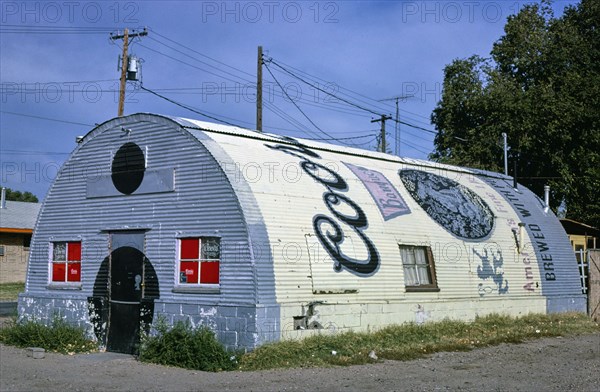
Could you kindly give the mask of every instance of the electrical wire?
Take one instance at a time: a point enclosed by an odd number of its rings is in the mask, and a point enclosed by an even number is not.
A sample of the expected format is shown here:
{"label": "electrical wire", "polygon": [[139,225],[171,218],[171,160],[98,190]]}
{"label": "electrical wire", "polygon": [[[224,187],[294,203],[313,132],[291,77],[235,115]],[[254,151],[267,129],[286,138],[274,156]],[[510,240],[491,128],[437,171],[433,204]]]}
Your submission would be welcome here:
{"label": "electrical wire", "polygon": [[256,78],[256,74],[251,74],[238,68],[232,66],[213,58],[195,50],[189,47],[169,38],[165,36],[160,34],[152,29],[147,29],[153,32],[153,34],[157,35],[162,38],[166,40],[176,44],[190,51],[208,59],[225,66],[239,72],[249,76],[254,79]]}
{"label": "electrical wire", "polygon": [[93,126],[95,125],[91,124],[76,122],[63,120],[40,116],[33,115],[8,111],[0,111],[0,113],[18,116],[33,118],[45,120],[70,124],[88,126]]}
{"label": "electrical wire", "polygon": [[[312,84],[301,77],[288,70],[284,67],[279,64],[270,57],[269,62],[273,64],[291,76],[314,88],[342,101],[350,105],[368,112],[378,116],[382,116],[382,114],[370,109],[347,100],[329,92],[319,87]],[[393,120],[401,124],[433,134],[437,134],[437,132],[401,120],[396,118],[392,117],[392,121]]]}
{"label": "electrical wire", "polygon": [[[343,98],[337,96],[319,87],[314,85],[297,75],[296,75],[280,65],[271,58],[267,61],[278,67],[291,76],[312,87],[315,89],[320,91],[330,96],[338,99],[348,104],[357,108],[371,113],[378,116],[381,116],[381,113],[376,112],[370,109],[364,107],[355,103],[349,101]],[[264,64],[266,65],[266,61]]]}
{"label": "electrical wire", "polygon": [[156,53],[166,57],[178,63],[184,64],[195,69],[199,70],[220,78],[231,81],[231,82],[238,83],[236,80],[226,77],[205,69],[181,60],[157,50],[140,43],[138,43],[139,46]]}
{"label": "electrical wire", "polygon": [[312,121],[308,115],[296,104],[294,100],[291,99],[287,93],[287,91],[283,88],[279,82],[274,76],[271,71],[269,66],[265,63],[262,64],[264,64],[266,69],[276,82],[277,84],[282,90],[291,102],[300,112],[315,128],[328,137],[332,139],[334,139],[333,137],[324,131]]}
{"label": "electrical wire", "polygon": [[373,138],[374,137],[375,136],[372,134],[367,135],[357,136],[352,137],[348,137],[330,138],[316,138],[311,140],[320,140],[324,141],[333,140],[339,141],[343,140],[347,140],[360,139],[364,138],[369,137]]}
{"label": "electrical wire", "polygon": [[[376,100],[365,95],[355,91],[336,84],[336,87],[350,92],[358,96],[374,102],[373,105],[384,105],[395,109],[395,105],[391,103],[386,103]],[[326,80],[308,73],[292,66],[281,61],[277,61],[286,67],[306,76],[326,83],[331,83]],[[409,114],[429,120],[429,117],[424,116],[417,113],[411,112],[402,108],[398,108],[402,112],[409,113]],[[423,123],[423,121],[417,120],[415,118],[415,121]],[[364,103],[367,103],[367,101],[359,100]],[[343,95],[352,96],[349,94],[345,94]]]}
{"label": "electrical wire", "polygon": [[276,106],[268,102],[264,102],[263,104],[265,108],[266,108],[285,121],[297,129],[293,132],[302,132],[302,133],[314,135],[317,139],[319,136],[318,134],[304,126],[304,125]]}
{"label": "electrical wire", "polygon": [[[339,112],[349,115],[364,117],[360,112],[352,111],[347,108],[333,107],[337,102],[326,103],[322,104],[318,102],[314,102],[301,97],[295,99],[308,105]],[[215,69],[219,72],[221,72],[255,86],[256,83],[244,78],[218,68],[204,61],[198,59],[188,54],[155,39],[148,37],[152,40],[188,58]],[[226,77],[188,63],[165,53],[142,44],[139,45],[151,51],[164,56],[179,63],[185,64],[191,67],[235,83],[241,83],[237,80],[234,80],[229,77]],[[242,71],[237,68],[229,66],[226,64],[203,54],[184,45],[178,44],[181,46],[202,56],[224,65],[237,71],[253,77],[255,76],[246,72]],[[283,93],[274,90],[274,94],[279,97],[286,98]],[[167,38],[162,36],[172,42],[176,42]],[[228,93],[230,94],[238,94],[237,93]]]}
{"label": "electrical wire", "polygon": [[200,115],[207,118],[232,126],[241,128],[245,128],[245,127],[238,125],[216,117],[200,111],[181,103],[175,101],[140,85],[140,89],[141,89],[169,102],[183,108]]}
{"label": "electrical wire", "polygon": [[264,101],[264,105],[267,109],[293,126],[294,126],[298,129],[292,132],[302,132],[307,134],[314,135],[314,137],[309,137],[302,135],[303,138],[317,141],[318,140],[324,140],[337,141],[341,143],[342,145],[360,148],[358,144],[354,143],[355,142],[346,143],[341,140],[347,138],[330,138],[326,139],[322,138],[317,134],[313,131],[309,129],[292,117],[285,112],[274,105]]}
{"label": "electrical wire", "polygon": [[105,34],[114,31],[114,27],[79,27],[44,25],[37,26],[25,25],[0,25],[0,33],[7,34],[43,34],[47,35],[60,34]]}
{"label": "electrical wire", "polygon": [[240,79],[248,83],[252,83],[252,81],[243,78],[233,74],[232,73],[227,71],[221,70],[208,63],[198,59],[175,48],[159,41],[151,37],[148,37],[149,39],[162,45],[170,49],[187,57],[207,66],[217,69],[221,72],[233,77],[236,78]]}
{"label": "electrical wire", "polygon": [[67,152],[62,152],[40,151],[18,150],[12,150],[8,149],[6,150],[2,149],[0,152],[4,154],[14,154],[35,155],[67,155],[71,154]]}

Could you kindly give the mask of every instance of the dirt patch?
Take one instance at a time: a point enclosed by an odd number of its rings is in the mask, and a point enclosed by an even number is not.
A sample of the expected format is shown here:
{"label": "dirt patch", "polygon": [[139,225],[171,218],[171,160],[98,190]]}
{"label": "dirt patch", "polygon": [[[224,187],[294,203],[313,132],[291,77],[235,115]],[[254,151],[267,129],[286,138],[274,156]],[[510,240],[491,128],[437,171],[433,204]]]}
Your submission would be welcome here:
{"label": "dirt patch", "polygon": [[260,391],[362,391],[367,390],[390,391],[452,390],[495,391],[600,391],[600,334],[573,337],[540,339],[517,345],[503,345],[466,352],[438,353],[424,359],[406,362],[388,361],[376,364],[347,367],[239,372],[207,373],[140,363],[130,356],[111,353],[102,353],[71,356],[47,353],[44,359],[28,358],[25,350],[0,345],[0,391],[50,391],[70,390],[77,391],[136,390],[179,390]]}

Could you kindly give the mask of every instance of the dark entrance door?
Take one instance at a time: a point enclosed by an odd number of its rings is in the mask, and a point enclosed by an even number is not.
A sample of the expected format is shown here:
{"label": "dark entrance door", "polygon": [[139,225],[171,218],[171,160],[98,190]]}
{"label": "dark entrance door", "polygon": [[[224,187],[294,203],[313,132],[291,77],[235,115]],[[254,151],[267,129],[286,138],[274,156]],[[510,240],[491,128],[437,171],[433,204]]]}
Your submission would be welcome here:
{"label": "dark entrance door", "polygon": [[109,264],[109,314],[107,344],[107,351],[126,353],[135,353],[139,342],[140,332],[140,313],[144,287],[144,231],[139,231],[111,232],[111,248]]}

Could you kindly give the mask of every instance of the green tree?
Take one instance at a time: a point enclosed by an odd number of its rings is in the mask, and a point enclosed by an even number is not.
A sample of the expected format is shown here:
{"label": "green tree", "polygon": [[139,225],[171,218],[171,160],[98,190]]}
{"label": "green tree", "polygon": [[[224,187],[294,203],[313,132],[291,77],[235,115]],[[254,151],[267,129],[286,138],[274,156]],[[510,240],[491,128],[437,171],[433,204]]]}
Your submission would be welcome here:
{"label": "green tree", "polygon": [[37,203],[38,202],[38,198],[33,194],[32,193],[27,191],[23,192],[17,190],[13,190],[10,188],[6,188],[6,200],[12,201],[31,202]]}
{"label": "green tree", "polygon": [[[496,171],[502,171],[503,157],[500,141],[503,132],[507,133],[510,145],[509,160],[518,160],[517,179],[540,196],[546,183],[552,186],[552,206],[555,210],[564,199],[567,207],[567,217],[600,227],[600,74],[600,1],[583,0],[578,5],[567,7],[560,18],[554,17],[548,1],[526,6],[517,14],[509,17],[504,29],[504,35],[494,43],[489,58],[471,57],[467,59],[457,59],[444,68],[444,85],[441,99],[432,114],[432,122],[439,131],[434,141],[435,149],[430,158],[438,161]],[[513,174],[511,163],[508,174]]]}

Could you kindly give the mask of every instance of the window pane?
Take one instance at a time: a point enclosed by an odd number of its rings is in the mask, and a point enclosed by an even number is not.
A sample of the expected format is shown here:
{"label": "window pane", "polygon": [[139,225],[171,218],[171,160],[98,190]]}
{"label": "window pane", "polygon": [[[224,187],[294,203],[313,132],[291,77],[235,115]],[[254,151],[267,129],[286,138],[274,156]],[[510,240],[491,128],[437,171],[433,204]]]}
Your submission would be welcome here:
{"label": "window pane", "polygon": [[199,259],[199,238],[188,238],[186,239],[181,239],[181,259]]}
{"label": "window pane", "polygon": [[407,247],[403,247],[399,250],[401,250],[401,255],[402,263],[405,265],[413,265],[415,264],[414,253],[412,249]]}
{"label": "window pane", "polygon": [[219,261],[216,262],[205,262],[201,263],[201,278],[200,283],[209,284],[219,284]]}
{"label": "window pane", "polygon": [[81,261],[81,242],[69,242],[68,245],[67,249],[68,253],[68,261]]}
{"label": "window pane", "polygon": [[415,248],[414,251],[416,262],[418,264],[423,265],[427,265],[428,263],[426,256],[426,253],[424,248]]}
{"label": "window pane", "polygon": [[418,277],[420,284],[431,284],[431,281],[429,277],[429,268],[426,266],[420,266],[416,268],[418,272]]}
{"label": "window pane", "polygon": [[216,260],[220,259],[220,240],[217,238],[207,238],[202,240],[201,253],[201,258],[204,259],[216,259]]}
{"label": "window pane", "polygon": [[66,264],[64,263],[53,263],[52,268],[52,281],[57,282],[64,282],[65,280]]}
{"label": "window pane", "polygon": [[191,284],[198,283],[198,262],[181,262],[180,277],[180,283],[186,283]]}
{"label": "window pane", "polygon": [[65,261],[66,259],[66,243],[64,242],[57,242],[53,244],[53,261]]}
{"label": "window pane", "polygon": [[405,266],[404,269],[404,273],[405,285],[408,286],[413,286],[418,284],[417,275],[417,273],[415,267],[409,266]]}
{"label": "window pane", "polygon": [[67,266],[67,270],[68,272],[67,277],[67,281],[72,282],[80,282],[81,280],[81,263],[69,263]]}

